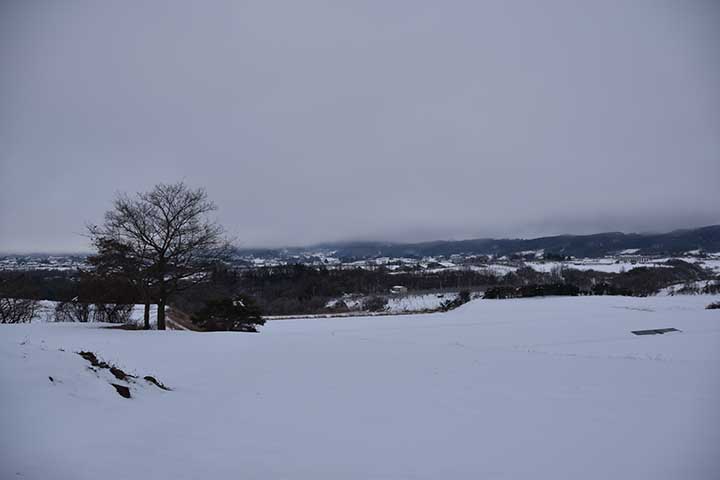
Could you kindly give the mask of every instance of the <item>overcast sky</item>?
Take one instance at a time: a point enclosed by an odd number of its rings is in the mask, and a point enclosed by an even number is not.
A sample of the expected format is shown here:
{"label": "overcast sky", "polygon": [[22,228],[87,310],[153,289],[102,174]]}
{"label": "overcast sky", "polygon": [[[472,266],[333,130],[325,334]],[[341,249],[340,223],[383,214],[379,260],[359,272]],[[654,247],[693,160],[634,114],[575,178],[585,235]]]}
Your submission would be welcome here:
{"label": "overcast sky", "polygon": [[713,0],[661,1],[344,1],[14,1],[0,1],[0,251],[64,251],[85,249],[84,224],[100,220],[117,191],[144,191],[157,183],[181,180],[206,188],[219,207],[218,219],[245,246],[299,245],[329,240],[378,239],[399,241],[606,231],[653,231],[720,223],[720,3]]}

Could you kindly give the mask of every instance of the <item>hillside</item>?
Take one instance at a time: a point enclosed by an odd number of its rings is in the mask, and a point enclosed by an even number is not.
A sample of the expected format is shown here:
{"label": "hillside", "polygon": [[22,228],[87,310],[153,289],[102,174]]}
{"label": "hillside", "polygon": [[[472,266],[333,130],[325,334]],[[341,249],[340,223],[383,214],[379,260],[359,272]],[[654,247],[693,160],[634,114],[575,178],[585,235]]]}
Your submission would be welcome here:
{"label": "hillside", "polygon": [[447,256],[452,254],[509,255],[517,252],[543,250],[547,252],[569,256],[596,258],[631,249],[640,254],[671,255],[699,249],[709,252],[720,252],[720,224],[695,229],[679,230],[667,233],[653,234],[645,234],[612,232],[587,235],[563,235],[526,239],[476,239],[456,241],[437,241],[417,243],[361,242],[326,243],[304,248],[276,249],[243,249],[240,254],[252,254],[256,257],[290,255],[315,251],[335,251],[335,255],[340,258],[401,257]]}
{"label": "hillside", "polygon": [[[258,334],[103,330],[96,324],[56,324],[0,325],[0,478],[33,480],[250,478],[337,479],[443,479],[512,478],[605,480],[609,478],[646,479],[713,478],[720,469],[720,417],[717,406],[720,401],[720,319],[718,311],[703,308],[720,296],[596,297],[474,301],[450,313],[333,320],[287,320],[271,322]],[[138,378],[121,381],[74,352],[88,351]],[[630,331],[674,327],[681,332],[636,337]],[[173,390],[167,392],[142,379],[149,374]],[[129,387],[130,398],[121,397],[111,383]]]}

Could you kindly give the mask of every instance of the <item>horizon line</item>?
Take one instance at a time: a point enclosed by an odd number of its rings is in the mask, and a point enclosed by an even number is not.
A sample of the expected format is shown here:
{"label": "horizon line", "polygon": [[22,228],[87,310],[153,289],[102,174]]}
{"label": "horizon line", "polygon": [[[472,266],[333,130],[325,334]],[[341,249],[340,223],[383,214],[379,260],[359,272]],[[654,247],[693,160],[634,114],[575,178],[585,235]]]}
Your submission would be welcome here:
{"label": "horizon line", "polygon": [[[348,240],[323,241],[310,244],[300,245],[265,246],[236,246],[236,250],[272,250],[295,249],[305,249],[354,244],[377,244],[400,245],[412,245],[430,243],[455,242],[482,240],[534,240],[546,238],[569,236],[574,237],[579,237],[609,234],[638,235],[660,235],[683,231],[689,231],[715,227],[720,227],[719,223],[694,227],[673,229],[664,231],[631,232],[615,231],[603,231],[586,234],[580,234],[566,233],[536,236],[516,237],[474,237],[459,239],[440,239],[420,241],[361,240],[360,239]],[[0,250],[0,255],[7,256],[38,255],[58,256],[56,255],[79,256],[92,254],[94,250],[54,250],[40,249],[38,250]]]}

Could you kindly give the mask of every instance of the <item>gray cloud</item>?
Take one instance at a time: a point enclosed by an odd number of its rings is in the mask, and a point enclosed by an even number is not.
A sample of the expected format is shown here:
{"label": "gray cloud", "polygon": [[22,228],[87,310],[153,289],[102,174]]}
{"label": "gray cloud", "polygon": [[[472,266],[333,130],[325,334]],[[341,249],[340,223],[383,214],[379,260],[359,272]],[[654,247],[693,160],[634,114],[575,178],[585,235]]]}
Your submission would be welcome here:
{"label": "gray cloud", "polygon": [[206,188],[220,207],[219,218],[244,245],[283,245],[342,239],[416,240],[619,230],[659,230],[720,222],[720,9],[714,1],[651,1],[623,2],[419,2],[169,2],[2,2],[0,19],[0,250],[63,250],[84,248],[83,224],[100,219],[116,192],[144,190],[161,181],[180,180]]}

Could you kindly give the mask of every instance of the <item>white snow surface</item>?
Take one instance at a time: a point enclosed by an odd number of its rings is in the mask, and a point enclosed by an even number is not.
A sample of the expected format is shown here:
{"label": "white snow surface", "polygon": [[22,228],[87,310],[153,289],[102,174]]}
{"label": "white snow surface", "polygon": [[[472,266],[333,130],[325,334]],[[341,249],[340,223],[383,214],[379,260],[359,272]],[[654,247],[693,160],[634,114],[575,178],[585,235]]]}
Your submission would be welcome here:
{"label": "white snow surface", "polygon": [[584,259],[579,261],[561,262],[547,261],[549,262],[526,262],[527,266],[539,272],[549,273],[555,270],[563,268],[583,271],[592,270],[607,273],[619,273],[641,267],[649,267],[666,268],[669,266],[661,264],[669,259],[663,259],[662,262],[635,263],[621,261],[617,261],[610,259],[600,259],[596,260],[590,259]]}
{"label": "white snow surface", "polygon": [[[703,308],[720,297],[700,295],[640,298],[584,297],[474,301],[453,311],[439,314],[269,322],[260,334],[107,330],[96,324],[38,323],[0,326],[0,476],[4,479],[368,479],[718,479],[720,466],[720,311]],[[133,399],[121,398],[110,385],[110,374],[88,370],[88,363],[73,352],[90,350],[134,375],[153,375],[174,390],[166,392],[139,379],[130,384]],[[675,327],[683,332],[652,336],[634,336],[630,330]]]}
{"label": "white snow surface", "polygon": [[591,270],[608,273],[618,273],[640,267],[648,267],[667,268],[666,262],[675,259],[684,261],[690,263],[694,263],[700,266],[711,270],[716,273],[720,272],[720,260],[713,258],[699,258],[686,256],[684,257],[674,257],[656,258],[643,262],[634,262],[626,260],[609,258],[591,259],[580,259],[569,261],[560,262],[554,261],[534,261],[526,262],[527,266],[539,272],[549,273],[560,268],[580,270],[584,271]]}

